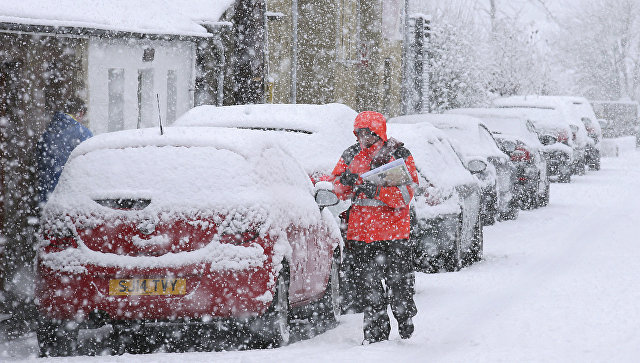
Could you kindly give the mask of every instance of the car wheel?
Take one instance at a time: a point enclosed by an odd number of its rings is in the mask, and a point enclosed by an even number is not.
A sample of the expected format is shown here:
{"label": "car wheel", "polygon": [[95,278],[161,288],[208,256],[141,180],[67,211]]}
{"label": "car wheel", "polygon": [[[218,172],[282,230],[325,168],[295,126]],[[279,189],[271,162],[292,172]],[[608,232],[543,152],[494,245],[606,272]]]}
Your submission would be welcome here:
{"label": "car wheel", "polygon": [[538,204],[540,207],[544,207],[548,205],[550,197],[550,187],[549,183],[547,183],[544,194],[540,196],[539,197]]}
{"label": "car wheel", "polygon": [[325,324],[329,326],[334,325],[339,321],[341,313],[340,292],[340,258],[339,251],[335,251],[333,256],[329,278],[323,298],[319,301],[317,305],[320,318],[320,323]]}
{"label": "car wheel", "polygon": [[273,348],[288,345],[290,338],[289,309],[288,293],[289,287],[289,269],[287,264],[283,263],[282,269],[278,276],[276,283],[276,291],[272,302],[265,314],[252,323],[251,330],[256,336],[256,341],[261,348]]}
{"label": "car wheel", "polygon": [[478,218],[475,227],[474,225],[473,242],[471,248],[469,259],[470,263],[481,261],[483,257],[483,227],[481,218]]}
{"label": "car wheel", "polygon": [[482,216],[482,221],[483,225],[491,225],[495,224],[497,211],[497,196],[492,194],[489,198],[490,198],[485,208],[482,208],[481,214]]}
{"label": "car wheel", "polygon": [[522,199],[520,202],[520,206],[522,210],[526,210],[535,209],[537,206],[537,197],[536,192],[537,191],[533,190],[532,191],[528,191],[524,194]]}
{"label": "car wheel", "polygon": [[570,183],[571,181],[571,174],[560,174],[558,177],[558,182],[563,183]]}
{"label": "car wheel", "polygon": [[77,348],[77,342],[78,332],[77,323],[70,321],[44,321],[39,321],[36,333],[41,357],[72,356],[76,354]]}
{"label": "car wheel", "polygon": [[444,267],[447,272],[452,272],[459,271],[462,265],[463,259],[461,248],[462,238],[462,217],[461,215],[459,226],[455,237],[453,250],[448,253],[448,257],[445,262]]}

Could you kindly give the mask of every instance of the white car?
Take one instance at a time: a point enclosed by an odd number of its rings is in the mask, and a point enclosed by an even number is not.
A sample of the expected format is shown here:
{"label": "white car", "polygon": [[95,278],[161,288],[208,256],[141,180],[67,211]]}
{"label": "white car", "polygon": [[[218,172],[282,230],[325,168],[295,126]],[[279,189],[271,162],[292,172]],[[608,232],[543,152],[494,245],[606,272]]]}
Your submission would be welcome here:
{"label": "white car", "polygon": [[588,143],[586,150],[586,160],[587,166],[591,169],[596,170],[600,170],[601,152],[601,142],[603,137],[601,125],[598,121],[591,104],[583,97],[567,96],[563,97],[574,109],[574,114],[582,121],[585,126],[589,137],[593,142]]}

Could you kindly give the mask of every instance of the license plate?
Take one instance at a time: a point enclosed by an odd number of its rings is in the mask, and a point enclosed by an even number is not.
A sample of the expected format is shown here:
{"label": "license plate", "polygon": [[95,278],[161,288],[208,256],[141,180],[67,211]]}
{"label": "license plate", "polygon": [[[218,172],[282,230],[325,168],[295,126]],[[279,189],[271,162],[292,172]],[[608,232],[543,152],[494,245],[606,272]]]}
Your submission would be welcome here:
{"label": "license plate", "polygon": [[186,295],[186,279],[162,278],[152,278],[150,279],[111,279],[109,282],[109,295],[131,296],[132,295]]}

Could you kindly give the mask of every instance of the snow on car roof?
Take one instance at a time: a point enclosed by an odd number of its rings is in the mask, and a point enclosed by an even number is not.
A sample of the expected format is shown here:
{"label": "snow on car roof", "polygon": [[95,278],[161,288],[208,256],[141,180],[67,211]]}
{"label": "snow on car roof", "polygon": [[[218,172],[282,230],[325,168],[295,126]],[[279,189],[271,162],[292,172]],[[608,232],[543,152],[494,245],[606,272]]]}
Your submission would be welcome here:
{"label": "snow on car roof", "polygon": [[548,96],[530,95],[528,96],[512,96],[497,99],[493,101],[494,105],[501,107],[525,107],[541,109],[555,109],[559,113],[559,117],[563,119],[568,123],[577,127],[578,129],[576,141],[580,144],[586,144],[588,138],[586,129],[569,96]]}
{"label": "snow on car roof", "polygon": [[570,132],[569,123],[563,119],[559,111],[552,108],[540,108],[524,106],[497,106],[514,112],[522,114],[535,124],[535,126],[539,131],[544,130],[562,130]]}
{"label": "snow on car roof", "polygon": [[78,1],[74,0],[22,0],[18,1],[0,1],[0,22],[34,25],[61,27],[72,27],[141,33],[146,34],[165,34],[195,36],[208,36],[206,29],[198,24],[199,20],[217,20],[233,1],[229,0],[200,0],[196,2],[184,0],[178,2],[165,0],[111,0],[107,1],[91,0]]}
{"label": "snow on car roof", "polygon": [[357,114],[354,110],[342,104],[310,105],[300,104],[257,104],[219,107],[207,105],[195,107],[176,120],[175,126],[211,126],[225,128],[244,128],[253,129],[256,138],[269,138],[274,142],[279,144],[297,158],[302,164],[308,174],[320,172],[329,173],[336,164],[344,150],[356,142],[353,132],[353,122]]}
{"label": "snow on car roof", "polygon": [[475,117],[480,118],[483,122],[493,133],[497,133],[514,136],[515,138],[520,139],[529,145],[538,148],[542,146],[539,141],[537,136],[534,131],[527,128],[526,119],[525,115],[518,111],[514,112],[505,112],[511,109],[489,108],[460,108],[446,111],[448,113],[471,115]]}
{"label": "snow on car roof", "polygon": [[486,137],[480,130],[482,123],[480,119],[471,116],[455,114],[417,114],[397,117],[390,119],[388,123],[405,123],[412,124],[424,122],[428,122],[444,132],[456,149],[467,157],[476,156],[484,157],[505,155],[498,147],[487,131]]}
{"label": "snow on car roof", "polygon": [[455,188],[455,186],[464,184],[475,183],[476,180],[463,165],[461,161],[449,144],[446,137],[442,131],[427,123],[415,124],[398,124],[390,123],[388,126],[389,133],[394,135],[399,141],[403,142],[414,158],[417,168],[424,177],[435,186],[447,190]]}
{"label": "snow on car roof", "polygon": [[157,129],[130,130],[98,135],[79,145],[65,166],[58,185],[45,208],[52,213],[75,213],[79,215],[115,215],[128,212],[107,208],[96,203],[95,199],[116,198],[142,198],[151,199],[151,203],[143,213],[185,213],[190,211],[215,213],[248,210],[257,215],[271,216],[275,220],[300,220],[301,225],[306,216],[318,216],[319,210],[313,198],[311,182],[296,160],[275,144],[243,130],[203,128],[176,128],[168,127],[162,136]]}

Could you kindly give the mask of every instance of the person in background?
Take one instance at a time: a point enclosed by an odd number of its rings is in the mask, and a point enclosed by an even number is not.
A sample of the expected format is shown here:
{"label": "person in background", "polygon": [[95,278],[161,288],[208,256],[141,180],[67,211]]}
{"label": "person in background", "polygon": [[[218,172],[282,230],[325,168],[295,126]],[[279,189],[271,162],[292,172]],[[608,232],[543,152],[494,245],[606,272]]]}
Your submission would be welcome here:
{"label": "person in background", "polygon": [[[410,230],[410,203],[418,183],[418,175],[412,155],[400,142],[386,136],[386,120],[381,113],[370,111],[365,111],[357,115],[354,124],[354,132],[358,142],[345,150],[332,173],[334,180],[334,191],[342,200],[351,199],[352,205],[349,212],[345,256],[353,266],[351,276],[346,279],[354,279],[352,286],[361,286],[362,292],[357,291],[351,293],[360,294],[364,297],[363,345],[389,339],[390,323],[386,307],[390,303],[393,314],[398,323],[399,333],[402,339],[410,338],[414,330],[412,318],[418,313],[413,299],[415,279],[412,257],[412,248],[409,242]],[[360,175],[385,164],[403,158],[411,177],[412,183],[396,186],[382,186],[363,180]]]}
{"label": "person in background", "polygon": [[72,151],[83,141],[93,136],[92,132],[85,126],[84,121],[87,109],[84,101],[81,98],[73,97],[66,101],[62,110],[56,111],[36,145],[37,171],[37,176],[38,182],[37,191],[40,204],[44,204],[57,185],[59,177],[66,162]]}

